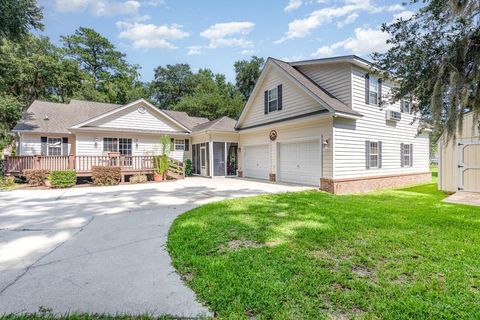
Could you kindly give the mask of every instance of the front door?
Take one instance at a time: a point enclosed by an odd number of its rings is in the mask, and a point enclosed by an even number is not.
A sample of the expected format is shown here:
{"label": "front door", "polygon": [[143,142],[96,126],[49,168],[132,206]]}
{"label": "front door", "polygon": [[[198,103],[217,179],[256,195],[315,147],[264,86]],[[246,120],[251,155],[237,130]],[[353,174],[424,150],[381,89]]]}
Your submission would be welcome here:
{"label": "front door", "polygon": [[204,146],[203,145],[200,149],[200,173],[202,176],[206,176],[207,174],[207,163],[206,159],[207,159],[206,147]]}

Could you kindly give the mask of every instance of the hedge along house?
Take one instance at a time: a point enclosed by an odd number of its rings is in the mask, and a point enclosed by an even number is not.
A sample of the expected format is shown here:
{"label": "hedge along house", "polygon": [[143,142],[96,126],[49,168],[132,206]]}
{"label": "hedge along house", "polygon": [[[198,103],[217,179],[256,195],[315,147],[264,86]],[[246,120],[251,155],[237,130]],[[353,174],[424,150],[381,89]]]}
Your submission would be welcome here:
{"label": "hedge along house", "polygon": [[[142,169],[152,169],[151,157],[161,154],[160,136],[167,135],[171,138],[172,146],[169,157],[181,162],[191,158],[194,173],[206,176],[221,176],[236,174],[237,149],[238,137],[234,130],[235,120],[225,117],[212,121],[205,118],[191,117],[183,112],[160,110],[145,100],[141,99],[125,105],[121,105],[73,100],[68,104],[34,101],[13,130],[17,139],[17,154],[22,157],[16,168],[5,168],[13,174],[18,174],[29,166],[31,161],[25,161],[26,157],[46,157],[43,166],[47,169],[57,169],[49,166],[57,165],[60,169],[71,168],[85,175],[89,174],[93,165],[117,164],[106,158],[111,155],[118,155],[124,159],[123,165],[133,173]],[[66,163],[68,155],[74,157],[74,167]],[[220,133],[221,138],[216,139]]]}
{"label": "hedge along house", "polygon": [[465,114],[462,124],[462,128],[457,130],[456,139],[447,140],[447,136],[444,132],[438,140],[439,166],[438,189],[449,192],[466,191],[480,192],[480,122],[475,120],[473,112]]}

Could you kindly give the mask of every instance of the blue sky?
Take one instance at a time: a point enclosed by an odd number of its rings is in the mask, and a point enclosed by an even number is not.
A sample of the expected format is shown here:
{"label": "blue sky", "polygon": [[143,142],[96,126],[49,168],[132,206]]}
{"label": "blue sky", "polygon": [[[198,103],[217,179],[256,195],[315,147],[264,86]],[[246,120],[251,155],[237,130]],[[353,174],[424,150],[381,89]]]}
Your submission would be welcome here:
{"label": "blue sky", "polygon": [[188,62],[194,70],[201,68],[209,68],[216,72],[224,73],[230,81],[234,81],[233,61],[248,58],[252,55],[290,60],[297,60],[348,54],[356,54],[367,58],[372,51],[384,51],[386,35],[380,31],[381,24],[402,17],[406,18],[412,15],[416,8],[401,5],[401,1],[351,0],[245,0],[239,1],[175,0],[38,0],[44,9],[45,34],[58,44],[61,35],[71,34],[79,27],[91,27],[106,37],[121,51],[127,54],[127,60],[140,66],[143,81],[153,80],[153,69],[160,65]]}

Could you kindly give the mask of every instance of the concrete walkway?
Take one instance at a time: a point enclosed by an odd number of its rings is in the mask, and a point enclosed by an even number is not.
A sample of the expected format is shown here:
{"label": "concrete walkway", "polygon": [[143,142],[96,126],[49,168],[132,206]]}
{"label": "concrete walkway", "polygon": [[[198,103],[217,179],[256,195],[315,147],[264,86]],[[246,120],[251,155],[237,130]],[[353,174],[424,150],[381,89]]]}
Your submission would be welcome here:
{"label": "concrete walkway", "polygon": [[206,203],[223,199],[261,194],[301,190],[306,188],[237,179],[220,179],[190,178],[181,181],[138,185],[127,185],[111,187],[84,187],[65,190],[21,190],[0,192],[0,314],[15,312],[36,312],[40,306],[53,309],[55,313],[72,312],[150,314],[156,315],[165,314],[190,317],[210,314],[206,308],[196,301],[194,293],[185,286],[171,264],[170,258],[165,248],[168,231],[172,222],[179,214]]}
{"label": "concrete walkway", "polygon": [[444,202],[459,204],[463,204],[476,206],[480,206],[480,193],[476,192],[458,192],[454,194],[453,194],[445,199],[444,198]]}

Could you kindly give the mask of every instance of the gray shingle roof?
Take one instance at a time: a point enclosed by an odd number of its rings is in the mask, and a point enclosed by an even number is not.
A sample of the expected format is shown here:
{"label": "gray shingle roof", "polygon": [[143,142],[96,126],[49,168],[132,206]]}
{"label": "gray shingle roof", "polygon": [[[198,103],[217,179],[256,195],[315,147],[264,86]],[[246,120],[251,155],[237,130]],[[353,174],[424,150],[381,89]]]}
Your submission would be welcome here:
{"label": "gray shingle roof", "polygon": [[71,100],[70,104],[57,103],[35,100],[24,113],[21,119],[13,129],[15,131],[44,132],[53,133],[69,133],[69,128],[77,124],[88,120],[113,110],[121,106],[116,104],[93,102],[77,100]]}
{"label": "gray shingle roof", "polygon": [[193,117],[189,116],[186,112],[175,111],[169,110],[161,110],[178,122],[184,126],[191,130],[196,126],[202,123],[210,122],[208,118],[198,117]]}
{"label": "gray shingle roof", "polygon": [[237,121],[231,118],[225,116],[218,119],[204,123],[198,125],[194,127],[192,131],[195,132],[199,132],[209,130],[213,131],[232,132],[236,132],[235,127]]}
{"label": "gray shingle roof", "polygon": [[288,63],[274,58],[270,58],[272,62],[278,66],[287,73],[300,84],[316,96],[323,101],[329,106],[336,112],[348,114],[356,116],[361,116],[361,114],[355,111],[343,103],[330,93],[320,86],[297,69]]}

